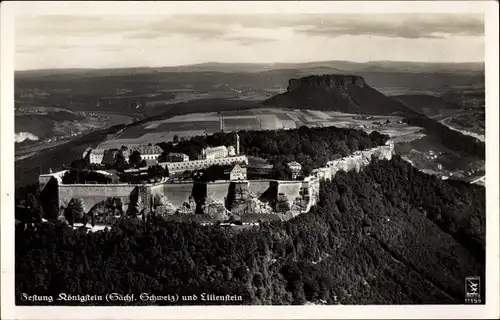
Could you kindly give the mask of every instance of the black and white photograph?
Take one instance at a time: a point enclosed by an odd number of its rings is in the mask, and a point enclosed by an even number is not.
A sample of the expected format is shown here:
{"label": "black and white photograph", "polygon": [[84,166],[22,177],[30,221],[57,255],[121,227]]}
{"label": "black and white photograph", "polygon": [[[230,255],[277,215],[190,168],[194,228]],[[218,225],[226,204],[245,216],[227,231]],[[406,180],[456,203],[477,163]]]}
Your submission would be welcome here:
{"label": "black and white photograph", "polygon": [[[143,317],[136,307],[186,307],[175,312],[181,319],[183,309],[200,319],[227,317],[200,307],[246,307],[234,310],[234,318],[250,317],[254,307],[295,306],[303,311],[271,309],[265,318],[314,318],[314,310],[323,308],[322,318],[338,316],[335,310],[351,306],[415,306],[463,308],[431,313],[432,317],[474,315],[473,307],[484,317],[498,318],[498,83],[498,39],[498,3],[491,1],[444,1],[440,10],[397,2],[309,2],[152,2],[62,3],[16,5],[15,14],[2,13],[2,63],[2,83],[2,300],[11,302],[10,313],[5,319],[40,319],[46,315],[34,311],[43,306],[54,318],[91,319],[85,312],[96,307],[111,307],[107,317]],[[82,311],[63,314],[57,308],[70,306]],[[397,315],[424,317],[408,310]],[[490,23],[488,11],[496,11],[496,20]],[[365,309],[365,318],[377,315]],[[12,28],[7,29],[7,14]]]}

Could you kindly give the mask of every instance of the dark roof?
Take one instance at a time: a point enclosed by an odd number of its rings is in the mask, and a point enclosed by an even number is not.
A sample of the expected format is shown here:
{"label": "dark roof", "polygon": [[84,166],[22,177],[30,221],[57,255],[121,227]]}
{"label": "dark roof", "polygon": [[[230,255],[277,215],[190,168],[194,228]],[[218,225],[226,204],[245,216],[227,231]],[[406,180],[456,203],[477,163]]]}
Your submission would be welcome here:
{"label": "dark roof", "polygon": [[233,165],[232,165],[231,169],[232,169],[237,165],[238,165],[242,168],[247,168],[247,166],[245,162],[240,162],[242,163],[236,163]]}
{"label": "dark roof", "polygon": [[102,162],[105,163],[113,163],[115,158],[115,156],[118,151],[114,150],[106,150],[104,153],[103,159]]}
{"label": "dark roof", "polygon": [[142,155],[160,154],[164,151],[159,146],[155,145],[150,146],[146,145],[137,145],[139,146],[131,147],[130,150],[131,152],[136,151],[137,151]]}
{"label": "dark roof", "polygon": [[145,161],[147,166],[149,167],[150,166],[156,166],[159,162],[157,160],[151,159],[146,159],[143,161]]}

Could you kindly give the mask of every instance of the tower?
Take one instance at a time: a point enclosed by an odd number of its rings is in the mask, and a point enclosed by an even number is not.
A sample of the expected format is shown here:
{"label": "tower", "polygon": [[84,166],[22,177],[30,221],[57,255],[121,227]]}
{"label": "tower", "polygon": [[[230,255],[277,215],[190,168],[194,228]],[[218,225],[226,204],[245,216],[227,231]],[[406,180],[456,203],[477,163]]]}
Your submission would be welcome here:
{"label": "tower", "polygon": [[222,112],[219,112],[219,114],[220,128],[221,132],[224,132],[224,121],[223,117]]}
{"label": "tower", "polygon": [[239,155],[240,153],[240,138],[237,132],[236,133],[236,155]]}

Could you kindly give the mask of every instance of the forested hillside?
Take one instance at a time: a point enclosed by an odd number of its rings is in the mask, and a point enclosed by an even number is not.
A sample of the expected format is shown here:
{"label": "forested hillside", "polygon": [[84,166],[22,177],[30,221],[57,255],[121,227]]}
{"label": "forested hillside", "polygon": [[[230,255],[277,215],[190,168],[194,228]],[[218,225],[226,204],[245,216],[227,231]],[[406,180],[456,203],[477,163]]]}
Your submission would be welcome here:
{"label": "forested hillside", "polygon": [[[464,276],[484,276],[485,220],[485,188],[458,181],[443,181],[420,172],[396,156],[390,161],[375,161],[359,173],[338,173],[334,181],[321,183],[320,203],[308,213],[286,222],[265,223],[252,229],[237,231],[233,228],[174,223],[157,220],[144,222],[125,219],[110,230],[93,233],[45,223],[26,228],[21,223],[16,229],[16,298],[22,293],[41,294],[66,292],[76,294],[136,293],[167,294],[234,293],[243,296],[243,304],[303,304],[307,302],[335,304],[464,303]],[[147,304],[138,300],[135,304]]]}
{"label": "forested hillside", "polygon": [[[314,168],[324,167],[328,161],[335,158],[344,157],[356,151],[376,147],[383,145],[389,140],[389,136],[381,134],[375,131],[369,134],[361,130],[346,128],[339,128],[334,126],[318,128],[309,128],[304,126],[297,129],[288,130],[242,131],[238,132],[240,139],[241,152],[247,155],[261,157],[278,166],[285,167],[288,161],[297,161],[309,172]],[[235,145],[235,133],[217,133],[207,136],[198,136],[175,144],[171,143],[159,143],[164,151],[159,161],[165,161],[169,153],[178,152],[187,154],[191,159],[195,159],[201,154],[201,150],[208,146]]]}

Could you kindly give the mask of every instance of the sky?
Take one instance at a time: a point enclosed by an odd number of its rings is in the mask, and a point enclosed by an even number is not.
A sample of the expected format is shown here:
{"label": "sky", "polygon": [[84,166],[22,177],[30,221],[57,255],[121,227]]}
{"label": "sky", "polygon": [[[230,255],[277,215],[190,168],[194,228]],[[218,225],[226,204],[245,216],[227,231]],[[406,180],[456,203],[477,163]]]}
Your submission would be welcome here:
{"label": "sky", "polygon": [[305,62],[335,60],[345,60],[357,62],[376,61],[453,62],[484,62],[484,21],[482,15],[476,14],[327,14],[169,15],[154,16],[126,15],[43,15],[15,18],[15,70],[65,68],[102,68],[175,66],[211,62],[236,63],[250,63]]}

